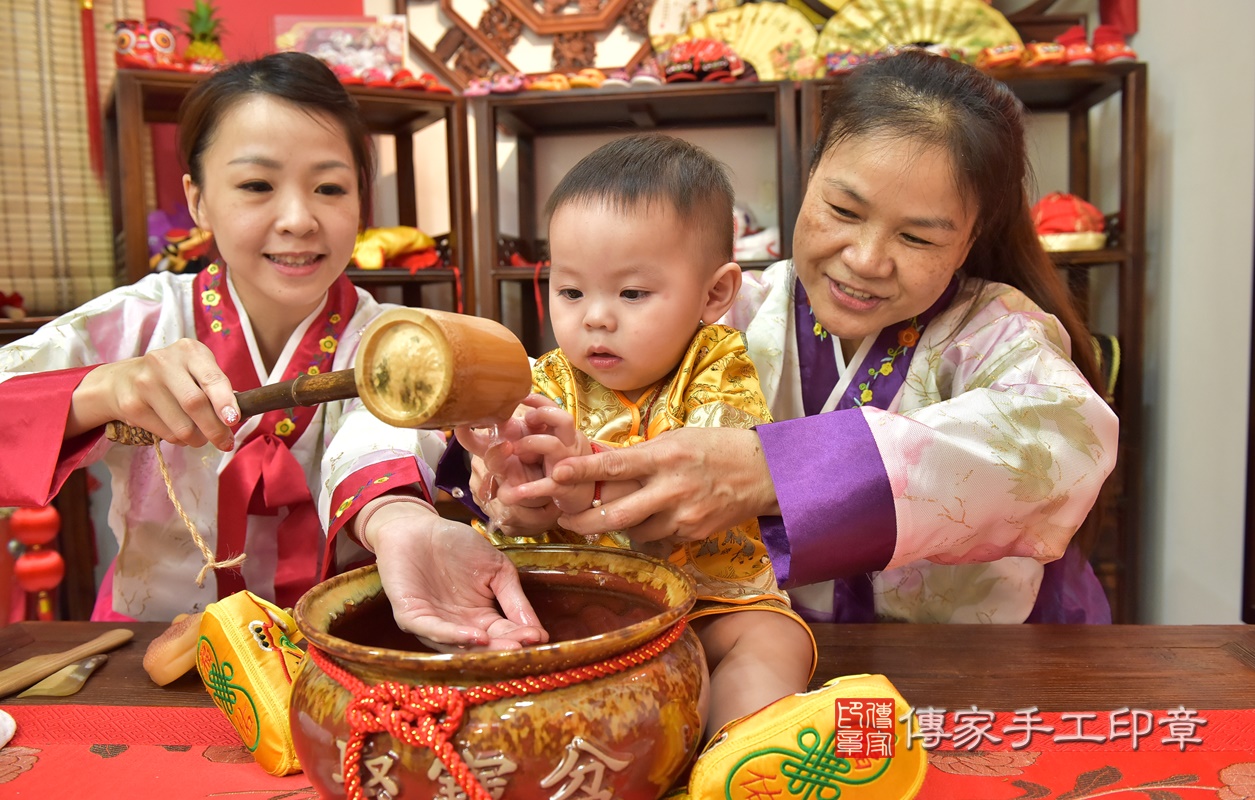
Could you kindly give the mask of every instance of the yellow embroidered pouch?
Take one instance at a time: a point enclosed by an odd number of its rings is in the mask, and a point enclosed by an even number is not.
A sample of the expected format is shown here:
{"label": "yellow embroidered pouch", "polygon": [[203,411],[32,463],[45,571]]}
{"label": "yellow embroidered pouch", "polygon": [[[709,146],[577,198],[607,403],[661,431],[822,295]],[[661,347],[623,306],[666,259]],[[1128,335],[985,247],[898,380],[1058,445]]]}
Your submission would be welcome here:
{"label": "yellow embroidered pouch", "polygon": [[787,696],[757,712],[726,724],[694,762],[688,786],[691,800],[748,800],[765,797],[839,797],[843,800],[909,800],[917,795],[925,776],[928,755],[920,742],[909,739],[911,708],[883,675],[858,675],[835,678],[816,691]]}
{"label": "yellow embroidered pouch", "polygon": [[224,712],[257,762],[270,774],[281,776],[302,770],[292,740],[289,717],[290,691],[305,652],[295,646],[302,638],[292,618],[287,612],[247,591],[241,591],[207,606],[201,621],[196,653],[197,671],[217,706]]}

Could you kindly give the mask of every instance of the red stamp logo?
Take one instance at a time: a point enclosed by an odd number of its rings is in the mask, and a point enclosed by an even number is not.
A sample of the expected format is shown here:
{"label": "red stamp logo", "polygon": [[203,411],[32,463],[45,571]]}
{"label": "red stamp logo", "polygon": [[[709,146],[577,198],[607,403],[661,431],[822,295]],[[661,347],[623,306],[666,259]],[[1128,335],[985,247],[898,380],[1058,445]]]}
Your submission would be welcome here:
{"label": "red stamp logo", "polygon": [[895,754],[895,704],[893,698],[838,698],[835,702],[835,734],[833,746],[836,756],[851,758],[892,758]]}

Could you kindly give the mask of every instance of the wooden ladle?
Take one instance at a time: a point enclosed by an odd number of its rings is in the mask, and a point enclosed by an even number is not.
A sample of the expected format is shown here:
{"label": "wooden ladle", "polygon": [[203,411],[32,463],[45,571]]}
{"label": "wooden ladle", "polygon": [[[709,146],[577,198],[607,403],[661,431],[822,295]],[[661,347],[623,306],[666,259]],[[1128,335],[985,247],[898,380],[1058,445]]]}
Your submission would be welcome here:
{"label": "wooden ladle", "polygon": [[[359,397],[374,416],[395,427],[436,429],[465,424],[486,425],[507,419],[531,388],[530,368],[525,349],[511,331],[493,320],[429,309],[397,308],[380,315],[365,328],[353,368],[301,377],[235,394],[242,419],[273,410]],[[116,421],[107,424],[107,438],[126,443],[152,443],[149,432]]]}

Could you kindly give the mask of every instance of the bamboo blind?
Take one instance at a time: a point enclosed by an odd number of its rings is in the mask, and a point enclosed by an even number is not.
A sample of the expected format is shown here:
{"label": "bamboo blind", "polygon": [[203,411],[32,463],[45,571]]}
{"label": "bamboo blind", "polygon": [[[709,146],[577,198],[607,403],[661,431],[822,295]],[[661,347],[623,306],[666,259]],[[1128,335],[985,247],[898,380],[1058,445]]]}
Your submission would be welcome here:
{"label": "bamboo blind", "polygon": [[[42,315],[64,312],[114,287],[113,233],[107,189],[91,168],[87,116],[100,110],[87,110],[81,34],[81,3],[77,0],[0,0],[0,188],[0,291],[22,293],[28,313]],[[114,74],[114,19],[143,16],[143,0],[115,0],[95,3],[95,30],[101,103],[108,97]]]}

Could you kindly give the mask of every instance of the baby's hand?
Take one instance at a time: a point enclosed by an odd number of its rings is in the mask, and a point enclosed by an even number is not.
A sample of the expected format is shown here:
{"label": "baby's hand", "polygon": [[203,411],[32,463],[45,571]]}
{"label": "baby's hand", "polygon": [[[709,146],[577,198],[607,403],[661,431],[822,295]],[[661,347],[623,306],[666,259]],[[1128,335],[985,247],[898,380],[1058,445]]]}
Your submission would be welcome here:
{"label": "baby's hand", "polygon": [[543,476],[543,467],[540,457],[521,458],[514,451],[513,445],[521,439],[535,432],[525,421],[525,416],[532,406],[527,403],[546,399],[538,395],[530,395],[509,419],[490,428],[477,428],[462,426],[455,428],[455,436],[467,451],[472,454],[472,494],[483,509],[483,501],[490,501],[496,496],[498,487],[528,482]]}
{"label": "baby's hand", "polygon": [[74,393],[67,428],[67,435],[85,432],[115,419],[142,428],[171,443],[196,447],[211,442],[220,450],[229,451],[234,447],[234,434],[228,426],[239,422],[239,411],[230,381],[218,365],[212,352],[201,342],[185,338],[139,357],[102,365],[88,373]]}
{"label": "baby's hand", "polygon": [[[525,461],[539,459],[543,467],[543,478],[547,479],[553,467],[565,458],[586,455],[592,452],[591,442],[576,427],[574,418],[564,409],[552,403],[535,406],[523,416],[530,433],[512,444],[512,451]],[[550,481],[537,479],[528,484],[533,491],[543,484],[547,489],[547,496],[552,498],[554,505],[563,513],[576,513],[589,507],[594,497],[595,483],[560,485]],[[536,495],[523,488],[525,484],[516,484],[510,486],[510,492],[502,490],[503,500],[521,504],[535,501]]]}
{"label": "baby's hand", "polygon": [[[547,497],[535,497],[524,501],[511,497],[512,488],[544,477],[542,457],[538,456],[521,456],[513,451],[517,441],[538,432],[527,425],[525,417],[529,410],[539,404],[552,403],[541,395],[530,395],[510,419],[491,429],[455,428],[455,436],[472,455],[470,488],[475,502],[491,521],[493,528],[508,536],[523,536],[535,534],[553,527],[560,512]],[[508,502],[501,497],[504,488]]]}

